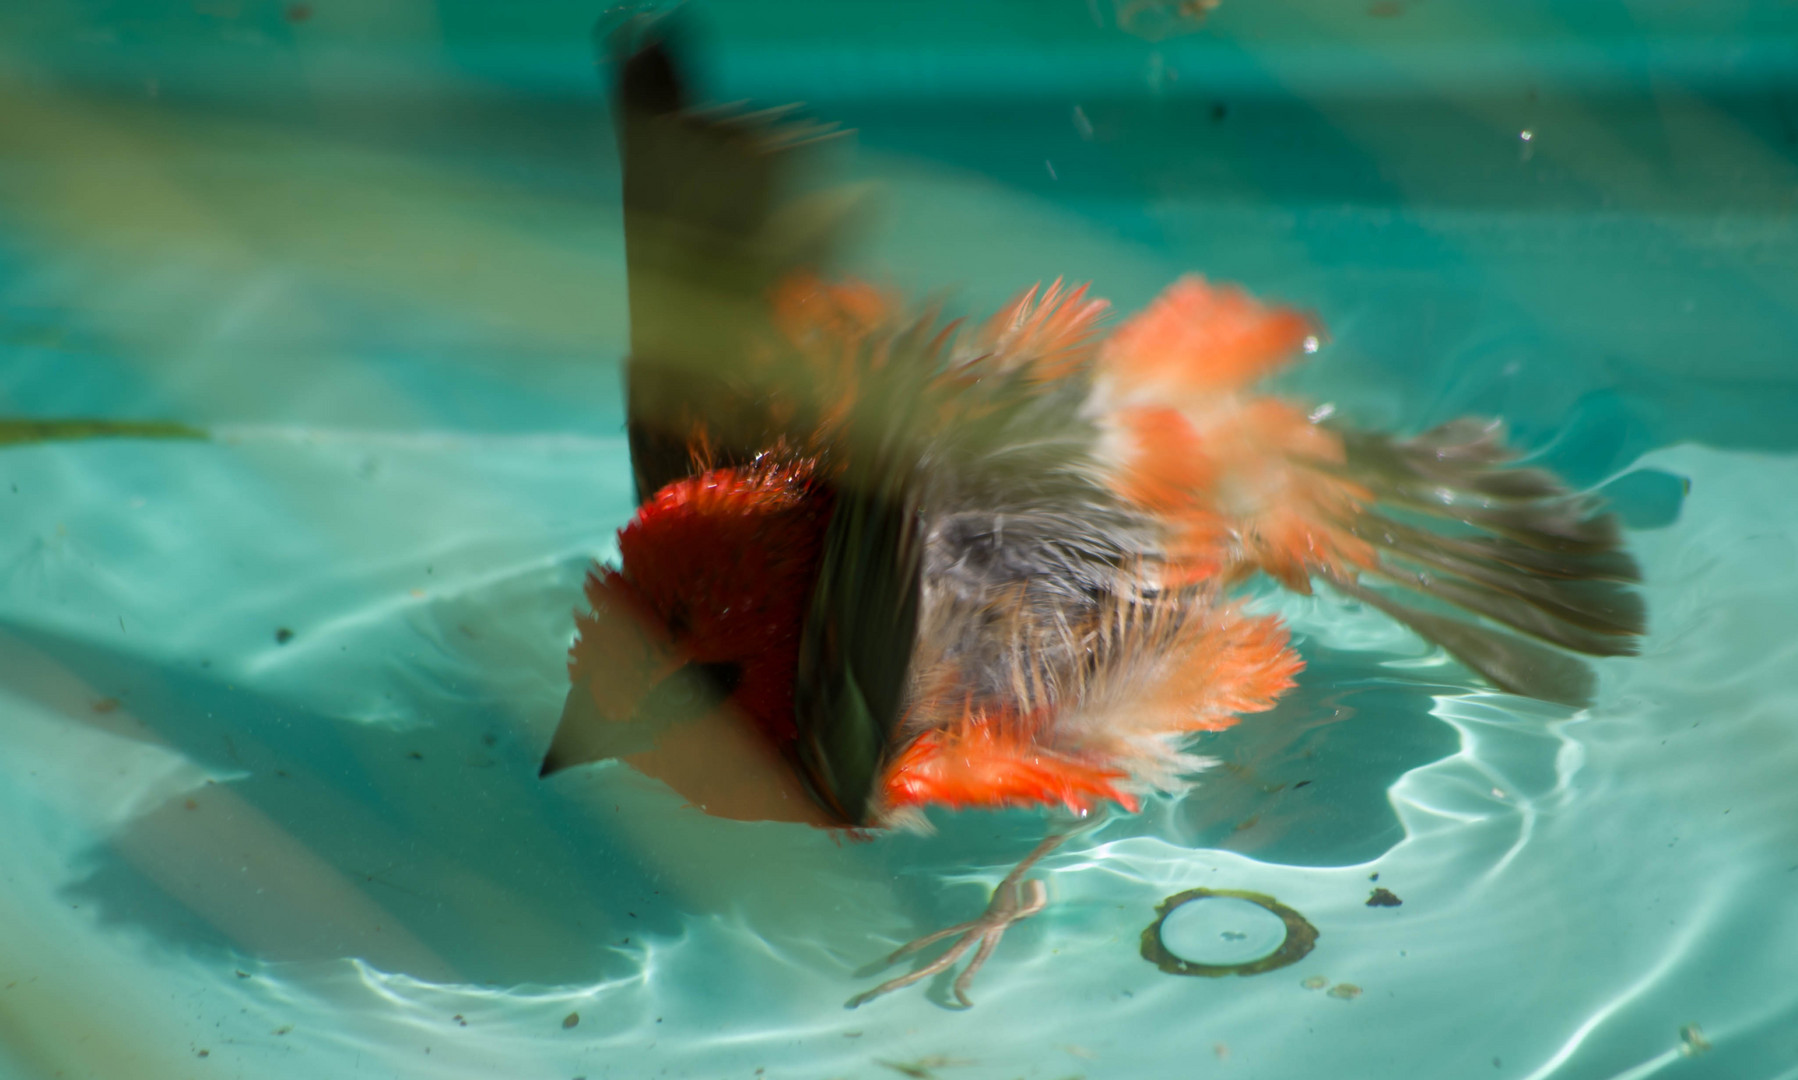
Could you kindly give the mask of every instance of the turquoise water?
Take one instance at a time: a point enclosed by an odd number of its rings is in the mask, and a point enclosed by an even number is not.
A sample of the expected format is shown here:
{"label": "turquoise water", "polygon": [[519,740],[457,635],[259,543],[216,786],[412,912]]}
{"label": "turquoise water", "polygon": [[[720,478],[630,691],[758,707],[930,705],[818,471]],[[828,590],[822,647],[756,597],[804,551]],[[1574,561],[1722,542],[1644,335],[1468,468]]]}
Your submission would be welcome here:
{"label": "turquoise water", "polygon": [[[860,129],[856,170],[881,188],[861,257],[869,273],[978,312],[1041,277],[1085,278],[1127,310],[1190,268],[1317,310],[1332,338],[1288,388],[1365,423],[1413,431],[1469,411],[1504,416],[1532,455],[1615,498],[1646,576],[1652,627],[1641,657],[1601,661],[1599,700],[1582,712],[1502,696],[1376,613],[1334,598],[1260,597],[1291,620],[1309,670],[1282,706],[1204,745],[1227,763],[1190,795],[1101,823],[1043,864],[1051,906],[1009,934],[957,1013],[939,985],[843,1010],[885,950],[968,916],[1043,828],[1031,814],[938,816],[938,833],[843,845],[804,827],[712,821],[620,766],[535,779],[566,685],[562,664],[581,573],[630,512],[616,365],[625,340],[615,160],[586,39],[593,5],[49,2],[0,13],[0,413],[175,420],[207,430],[208,441],[100,440],[0,447],[0,1075],[42,1077],[939,1077],[943,1080],[1200,1077],[1798,1078],[1798,720],[1798,364],[1798,14],[1776,3],[1223,3],[1197,28],[1104,1],[958,4],[706,3],[705,71],[715,97],[811,101]],[[1272,894],[1321,931],[1298,965],[1250,978],[1174,978],[1141,958],[1138,939],[1162,898],[1197,886]],[[1367,907],[1373,873],[1403,906]]]}

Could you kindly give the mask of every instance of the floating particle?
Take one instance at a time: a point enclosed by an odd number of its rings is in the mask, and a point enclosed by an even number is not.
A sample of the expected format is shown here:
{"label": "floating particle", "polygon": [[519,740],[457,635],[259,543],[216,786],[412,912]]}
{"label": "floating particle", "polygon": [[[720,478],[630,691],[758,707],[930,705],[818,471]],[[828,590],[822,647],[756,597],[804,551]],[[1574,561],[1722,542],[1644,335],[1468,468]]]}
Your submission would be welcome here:
{"label": "floating particle", "polygon": [[957,1059],[942,1055],[930,1055],[913,1062],[895,1062],[876,1059],[874,1063],[918,1080],[935,1080],[934,1070],[938,1068],[969,1065],[974,1063],[964,1059]]}
{"label": "floating particle", "polygon": [[1366,906],[1373,907],[1394,907],[1401,906],[1403,901],[1391,891],[1383,887],[1377,887],[1372,892],[1366,902]]}
{"label": "floating particle", "polygon": [[275,640],[277,644],[283,645],[291,641],[294,636],[294,632],[289,628],[285,627],[279,627],[275,633]]}
{"label": "floating particle", "polygon": [[1307,990],[1316,990],[1323,989],[1329,985],[1329,979],[1321,975],[1313,975],[1303,980],[1300,985]]}
{"label": "floating particle", "polygon": [[1338,983],[1328,991],[1329,995],[1344,1000],[1352,1000],[1360,996],[1363,992],[1362,988],[1354,984],[1348,983]]}
{"label": "floating particle", "polygon": [[1212,1049],[1215,1056],[1221,1061],[1227,1060],[1231,1052],[1229,1046],[1225,1043],[1220,1041],[1214,1044]]}
{"label": "floating particle", "polygon": [[466,1020],[462,1014],[455,1014],[452,1018],[460,1027],[467,1027],[468,1025]]}
{"label": "floating particle", "polygon": [[273,1034],[277,1036],[284,1036],[290,1034],[293,1029],[293,1025],[289,1024],[280,1027],[274,1030]]}
{"label": "floating particle", "polygon": [[210,1049],[198,1049],[195,1055],[200,1058],[206,1058],[210,1056]]}
{"label": "floating particle", "polygon": [[115,697],[104,697],[93,702],[91,706],[93,712],[100,714],[107,714],[116,710],[120,704],[120,700]]}
{"label": "floating particle", "polygon": [[313,16],[313,9],[309,3],[291,3],[285,10],[284,14],[287,21],[294,24],[299,24],[307,21]]}
{"label": "floating particle", "polygon": [[565,1029],[573,1029],[579,1024],[580,1020],[578,1012],[571,1012],[562,1020],[562,1027]]}
{"label": "floating particle", "polygon": [[1680,1053],[1685,1056],[1692,1057],[1712,1049],[1712,1045],[1704,1035],[1698,1024],[1688,1024],[1681,1027],[1679,1031],[1681,1042]]}

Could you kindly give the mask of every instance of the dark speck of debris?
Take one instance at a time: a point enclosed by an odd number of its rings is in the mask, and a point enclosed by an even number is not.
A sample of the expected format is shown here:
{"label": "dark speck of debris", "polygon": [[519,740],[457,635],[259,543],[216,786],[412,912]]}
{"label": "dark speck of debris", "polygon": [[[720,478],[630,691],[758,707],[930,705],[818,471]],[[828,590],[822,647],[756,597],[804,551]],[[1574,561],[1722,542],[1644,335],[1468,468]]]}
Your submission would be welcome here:
{"label": "dark speck of debris", "polygon": [[1222,102],[1217,102],[1213,104],[1210,115],[1213,122],[1221,122],[1228,118],[1228,107],[1226,103]]}
{"label": "dark speck of debris", "polygon": [[208,1058],[210,1054],[210,1049],[198,1049],[196,1056],[200,1058]]}
{"label": "dark speck of debris", "polygon": [[188,810],[195,810],[199,807],[197,801],[191,798],[184,800],[184,808]]}
{"label": "dark speck of debris", "polygon": [[296,24],[303,23],[309,20],[313,14],[313,10],[310,4],[304,3],[291,3],[285,10],[285,17],[288,22]]}
{"label": "dark speck of debris", "polygon": [[1307,786],[1311,784],[1312,780],[1304,780],[1298,782],[1293,785],[1293,789],[1296,790]]}
{"label": "dark speck of debris", "polygon": [[420,751],[412,751],[407,754],[408,758],[412,760],[423,761],[424,757]]}
{"label": "dark speck of debris", "polygon": [[234,974],[237,978],[246,979],[250,977],[250,974],[240,969],[234,970]]}
{"label": "dark speck of debris", "polygon": [[1366,906],[1373,907],[1396,907],[1402,905],[1402,900],[1386,888],[1375,888],[1366,902]]}
{"label": "dark speck of debris", "polygon": [[1495,1056],[1491,1059],[1493,1068],[1499,1068],[1502,1066],[1502,1062],[1500,1058]]}
{"label": "dark speck of debris", "polygon": [[462,1014],[456,1014],[451,1018],[462,1027],[467,1027],[467,1022]]}
{"label": "dark speck of debris", "polygon": [[291,641],[294,636],[294,632],[290,629],[286,627],[280,627],[275,633],[275,640],[277,644],[283,645]]}
{"label": "dark speck of debris", "polygon": [[94,701],[91,707],[95,713],[106,714],[115,711],[120,705],[119,699],[112,697],[106,697]]}
{"label": "dark speck of debris", "polygon": [[574,1028],[579,1024],[580,1020],[578,1012],[571,1012],[562,1020],[562,1026],[565,1030]]}
{"label": "dark speck of debris", "polygon": [[277,1036],[284,1036],[290,1033],[293,1029],[293,1025],[284,1025],[274,1030],[273,1034]]}
{"label": "dark speck of debris", "polygon": [[1370,873],[1368,880],[1373,881],[1378,881],[1380,876],[1379,872]]}
{"label": "dark speck of debris", "polygon": [[496,735],[489,733],[481,735],[481,740],[482,745],[490,748],[496,745],[498,740]]}

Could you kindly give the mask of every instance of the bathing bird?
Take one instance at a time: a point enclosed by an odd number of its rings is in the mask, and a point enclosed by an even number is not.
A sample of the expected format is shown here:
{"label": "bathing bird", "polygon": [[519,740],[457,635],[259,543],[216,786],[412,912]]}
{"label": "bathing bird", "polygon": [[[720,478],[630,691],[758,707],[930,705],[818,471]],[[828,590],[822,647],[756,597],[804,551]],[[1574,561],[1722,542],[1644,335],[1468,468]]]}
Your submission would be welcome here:
{"label": "bathing bird", "polygon": [[[924,812],[1034,807],[1077,817],[1184,790],[1207,764],[1194,741],[1274,705],[1303,668],[1280,618],[1245,608],[1240,586],[1257,574],[1301,594],[1321,585],[1372,606],[1431,640],[1499,690],[1575,705],[1590,697],[1593,676],[1574,654],[1627,655],[1645,619],[1616,521],[1545,470],[1519,465],[1500,424],[1465,418],[1407,438],[1358,430],[1257,387],[1322,335],[1313,317],[1194,274],[1175,281],[1142,310],[1118,319],[1087,289],[1057,282],[1025,290],[990,318],[965,324],[833,269],[857,199],[818,178],[836,132],[789,109],[700,108],[679,66],[678,27],[639,16],[610,34],[628,275],[627,425],[638,510],[618,535],[618,564],[592,568],[570,656],[571,687],[541,772],[622,759],[715,816],[861,830],[928,827]],[[999,884],[982,915],[904,946],[892,960],[953,938],[937,960],[855,997],[855,1006],[973,958],[952,984],[959,1003],[1008,926],[1044,908],[1046,887],[1025,875],[1067,835],[1055,829]]]}

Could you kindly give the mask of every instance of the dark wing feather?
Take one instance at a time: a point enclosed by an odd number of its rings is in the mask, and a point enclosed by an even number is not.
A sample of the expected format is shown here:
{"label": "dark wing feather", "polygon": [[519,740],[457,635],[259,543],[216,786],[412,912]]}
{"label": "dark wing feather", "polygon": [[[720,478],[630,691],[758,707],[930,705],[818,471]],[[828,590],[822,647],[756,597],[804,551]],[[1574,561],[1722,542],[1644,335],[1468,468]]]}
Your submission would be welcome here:
{"label": "dark wing feather", "polygon": [[798,764],[815,798],[844,821],[859,825],[871,823],[876,783],[906,707],[918,627],[925,539],[921,517],[920,458],[916,434],[925,424],[928,404],[921,390],[935,369],[938,341],[931,339],[927,322],[897,336],[881,364],[861,364],[863,382],[843,429],[853,433],[853,450],[835,481],[836,501],[801,646],[795,693]]}
{"label": "dark wing feather", "polygon": [[630,355],[626,366],[628,431],[638,498],[645,500],[666,484],[695,471],[695,451],[701,447],[712,465],[744,464],[773,443],[779,434],[763,393],[742,377],[757,344],[769,339],[768,293],[786,274],[827,264],[854,201],[829,192],[806,195],[801,185],[812,172],[808,150],[835,130],[793,118],[794,107],[751,112],[729,108],[695,109],[675,58],[669,17],[653,20],[638,17],[608,36],[617,71],[614,110],[621,158],[630,326]]}
{"label": "dark wing feather", "polygon": [[801,774],[816,799],[844,822],[868,825],[875,785],[906,702],[907,679],[917,633],[921,539],[915,503],[908,497],[905,483],[845,490],[838,498],[826,538],[824,556],[803,639],[796,683],[797,756]]}
{"label": "dark wing feather", "polygon": [[[1569,491],[1553,474],[1540,469],[1515,467],[1499,423],[1462,419],[1407,440],[1343,430],[1347,476],[1373,493],[1380,508],[1363,510],[1351,525],[1353,533],[1379,550],[1380,562],[1373,574],[1392,585],[1445,602],[1562,649],[1593,656],[1629,655],[1646,627],[1645,605],[1634,588],[1640,573],[1627,553],[1616,521],[1593,498]],[[1579,660],[1503,631],[1425,610],[1363,585],[1337,578],[1337,585],[1437,642],[1503,690],[1580,706],[1590,699],[1592,675]]]}

